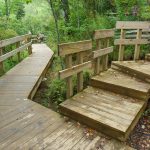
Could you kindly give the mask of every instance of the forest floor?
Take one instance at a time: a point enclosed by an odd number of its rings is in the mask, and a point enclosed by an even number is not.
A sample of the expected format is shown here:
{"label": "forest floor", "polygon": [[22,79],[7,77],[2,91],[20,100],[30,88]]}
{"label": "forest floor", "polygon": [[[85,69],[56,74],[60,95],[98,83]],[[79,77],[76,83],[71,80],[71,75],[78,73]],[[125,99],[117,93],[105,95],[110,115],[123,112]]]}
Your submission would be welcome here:
{"label": "forest floor", "polygon": [[[126,140],[126,144],[130,146],[135,149],[140,150],[150,150],[150,100],[146,109],[138,123],[130,135],[127,141]],[[50,84],[50,80],[56,78],[57,76],[57,74],[55,73],[50,73],[50,71],[49,71],[41,84],[34,98],[34,101],[41,104],[42,105],[57,112],[59,112],[58,109],[58,104],[54,102],[53,103],[49,97],[47,97],[48,88],[48,84]]]}

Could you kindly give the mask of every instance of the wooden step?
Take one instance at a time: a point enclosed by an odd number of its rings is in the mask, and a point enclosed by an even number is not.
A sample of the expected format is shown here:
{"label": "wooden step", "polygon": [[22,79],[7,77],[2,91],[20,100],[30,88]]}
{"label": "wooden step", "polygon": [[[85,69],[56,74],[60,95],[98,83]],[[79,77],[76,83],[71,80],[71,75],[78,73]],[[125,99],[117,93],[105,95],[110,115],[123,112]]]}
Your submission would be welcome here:
{"label": "wooden step", "polygon": [[121,72],[111,69],[107,70],[109,71],[104,72],[99,75],[96,76],[91,79],[91,86],[98,87],[102,89],[108,90],[116,93],[121,94],[135,98],[143,100],[148,100],[150,91],[150,84],[147,83],[143,81],[130,76]]}
{"label": "wooden step", "polygon": [[140,79],[149,83],[150,83],[150,62],[146,61],[136,61],[138,62],[132,61],[121,61],[123,62],[115,61],[117,62],[112,62],[112,68],[119,71],[126,73],[132,76]]}
{"label": "wooden step", "polygon": [[150,54],[147,54],[146,56],[146,60],[149,61],[150,61]]}
{"label": "wooden step", "polygon": [[107,135],[118,139],[122,141],[125,141],[136,124],[145,108],[146,104],[146,102],[124,96],[107,91],[102,90],[97,88],[89,87],[88,88],[74,96],[73,98],[69,99],[64,102],[60,104],[60,112],[74,119],[92,127],[92,128],[102,132]]}

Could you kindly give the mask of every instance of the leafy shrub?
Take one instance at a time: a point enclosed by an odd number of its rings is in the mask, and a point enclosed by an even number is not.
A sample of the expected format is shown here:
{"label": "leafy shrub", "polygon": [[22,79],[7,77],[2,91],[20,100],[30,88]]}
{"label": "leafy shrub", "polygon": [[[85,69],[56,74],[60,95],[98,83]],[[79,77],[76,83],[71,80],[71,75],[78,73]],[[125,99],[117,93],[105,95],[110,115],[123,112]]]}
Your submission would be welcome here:
{"label": "leafy shrub", "polygon": [[10,29],[5,29],[7,30],[2,29],[4,30],[0,30],[0,40],[6,39],[17,36],[17,34],[14,30]]}

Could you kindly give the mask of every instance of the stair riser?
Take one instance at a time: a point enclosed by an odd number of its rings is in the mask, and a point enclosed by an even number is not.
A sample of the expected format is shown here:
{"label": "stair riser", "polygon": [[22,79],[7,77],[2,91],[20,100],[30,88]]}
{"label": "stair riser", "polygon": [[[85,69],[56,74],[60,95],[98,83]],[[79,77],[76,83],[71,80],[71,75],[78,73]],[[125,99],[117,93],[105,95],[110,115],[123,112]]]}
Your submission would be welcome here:
{"label": "stair riser", "polygon": [[127,137],[125,134],[125,133],[119,131],[115,131],[117,130],[110,128],[112,127],[106,126],[106,125],[99,122],[81,114],[77,112],[60,105],[60,108],[59,109],[62,114],[71,118],[84,124],[92,128],[105,134],[112,137],[122,141],[125,141]]}
{"label": "stair riser", "polygon": [[125,87],[120,86],[113,84],[105,82],[99,81],[100,80],[91,79],[90,85],[95,87],[110,91],[116,93],[121,94],[126,96],[130,96],[130,97],[146,101],[149,97],[148,93],[147,93],[140,91],[139,91]]}
{"label": "stair riser", "polygon": [[127,74],[136,78],[138,78],[146,82],[150,83],[150,76],[141,72],[137,71],[127,67],[123,66],[113,63],[112,64],[111,68],[115,70],[120,71]]}

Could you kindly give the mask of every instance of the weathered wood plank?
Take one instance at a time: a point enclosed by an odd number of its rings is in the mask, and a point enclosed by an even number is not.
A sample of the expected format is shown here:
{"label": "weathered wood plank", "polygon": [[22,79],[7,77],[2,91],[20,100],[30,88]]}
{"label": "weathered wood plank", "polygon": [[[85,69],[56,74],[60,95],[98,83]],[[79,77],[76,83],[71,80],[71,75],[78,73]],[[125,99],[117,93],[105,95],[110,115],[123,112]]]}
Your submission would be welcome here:
{"label": "weathered wood plank", "polygon": [[3,47],[13,44],[20,41],[26,40],[26,39],[31,37],[31,34],[27,34],[25,35],[19,36],[12,38],[0,41],[0,48]]}
{"label": "weathered wood plank", "polygon": [[[83,90],[83,70],[77,74],[77,91],[79,92]],[[78,64],[82,64],[83,62],[83,53],[81,52],[77,54],[77,60]]]}
{"label": "weathered wood plank", "polygon": [[1,62],[7,59],[8,58],[9,58],[15,55],[19,52],[23,51],[30,46],[31,46],[32,43],[30,43],[32,42],[28,43],[12,51],[1,56],[0,57],[0,62]]}
{"label": "weathered wood plank", "polygon": [[[140,45],[138,44],[135,45],[134,59],[134,60],[138,60],[140,55]],[[141,39],[142,34],[142,30],[140,29],[138,29],[136,39]]]}
{"label": "weathered wood plank", "polygon": [[118,21],[116,24],[116,29],[149,29],[150,25],[150,22],[146,21],[132,21],[134,22],[128,21]]}
{"label": "weathered wood plank", "polygon": [[66,69],[61,71],[59,71],[59,75],[60,79],[64,79],[78,73],[82,71],[83,71],[83,69],[91,68],[92,66],[92,65],[91,61],[87,61],[89,62],[85,62],[85,63],[74,66],[71,68]]}
{"label": "weathered wood plank", "polygon": [[92,48],[92,40],[85,40],[87,41],[82,41],[69,43],[59,44],[59,54],[60,56],[64,56],[70,54],[78,53],[84,51],[91,50]]}
{"label": "weathered wood plank", "polygon": [[100,39],[106,38],[110,38],[114,36],[114,30],[112,29],[104,29],[100,30],[95,30],[94,33],[94,37],[93,37],[95,40]]}
{"label": "weathered wood plank", "polygon": [[124,45],[137,45],[135,44],[140,45],[144,44],[142,45],[147,44],[150,42],[146,39],[116,39],[114,43],[116,45],[121,45],[119,44]]}
{"label": "weathered wood plank", "polygon": [[99,50],[93,51],[93,57],[94,59],[98,57],[101,57],[102,56],[110,53],[113,52],[113,47],[106,47],[108,48],[104,48]]}
{"label": "weathered wood plank", "polygon": [[[66,79],[67,89],[67,98],[71,97],[72,95],[73,97],[73,88],[72,77],[70,76]],[[72,55],[67,55],[65,58],[66,68],[72,68]]]}

